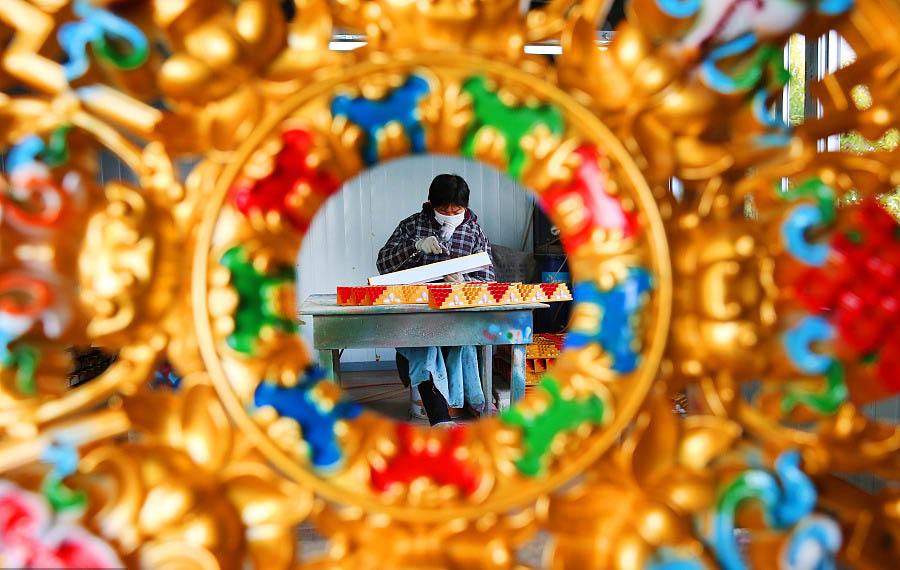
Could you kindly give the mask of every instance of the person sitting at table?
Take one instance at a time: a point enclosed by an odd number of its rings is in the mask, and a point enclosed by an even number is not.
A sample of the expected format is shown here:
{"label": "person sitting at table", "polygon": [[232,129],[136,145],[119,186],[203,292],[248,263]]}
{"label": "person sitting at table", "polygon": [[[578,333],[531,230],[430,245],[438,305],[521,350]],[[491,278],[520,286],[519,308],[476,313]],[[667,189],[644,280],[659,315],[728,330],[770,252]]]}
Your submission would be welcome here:
{"label": "person sitting at table", "polygon": [[[379,253],[377,259],[378,271],[383,274],[482,252],[491,253],[490,245],[474,214],[468,207],[470,191],[464,179],[458,175],[442,174],[434,178],[429,188],[428,201],[424,203],[421,210],[401,221]],[[398,348],[396,360],[399,374],[405,386],[418,387],[431,426],[450,427],[457,425],[450,418],[448,407],[459,408],[466,404],[479,413],[492,402],[486,402],[481,386],[476,348],[472,346],[449,347]],[[445,276],[444,281],[451,282],[479,281],[484,282],[495,280],[493,266],[464,275],[457,273]]]}

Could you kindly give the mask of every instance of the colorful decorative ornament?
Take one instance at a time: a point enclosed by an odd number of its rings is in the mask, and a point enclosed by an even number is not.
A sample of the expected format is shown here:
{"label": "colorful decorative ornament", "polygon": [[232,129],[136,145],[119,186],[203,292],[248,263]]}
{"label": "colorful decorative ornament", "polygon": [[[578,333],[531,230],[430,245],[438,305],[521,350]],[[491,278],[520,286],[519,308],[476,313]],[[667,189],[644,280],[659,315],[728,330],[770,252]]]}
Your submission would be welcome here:
{"label": "colorful decorative ornament", "polygon": [[[75,14],[81,20],[67,23],[59,28],[58,41],[69,56],[69,61],[64,66],[67,81],[73,81],[81,77],[87,72],[90,65],[87,47],[89,43],[95,54],[107,62],[120,69],[132,69],[141,65],[147,60],[149,53],[147,39],[137,26],[104,10],[95,7],[83,0],[76,0],[73,4]],[[127,47],[124,51],[110,42],[114,37]]]}
{"label": "colorful decorative ornament", "polygon": [[297,329],[289,313],[287,315],[279,303],[280,298],[279,289],[292,284],[294,279],[293,272],[289,267],[280,267],[267,274],[259,271],[252,263],[246,250],[240,247],[229,249],[222,257],[221,264],[231,272],[233,285],[238,295],[238,303],[235,315],[235,330],[229,337],[229,344],[234,350],[247,354],[254,354],[257,339],[271,329],[287,332],[293,332]]}
{"label": "colorful decorative ornament", "polygon": [[335,432],[336,422],[355,418],[363,411],[358,404],[348,401],[336,401],[334,391],[321,370],[312,367],[294,387],[283,387],[262,383],[258,386],[254,395],[254,404],[257,408],[272,407],[282,418],[291,418],[299,425],[302,436],[309,448],[311,462],[317,468],[327,470],[335,468],[342,458],[342,452]]}
{"label": "colorful decorative ornament", "polygon": [[41,567],[64,568],[114,568],[123,566],[112,547],[76,525],[56,520],[44,500],[38,496],[3,480],[0,484],[0,557],[6,567],[36,568]]}
{"label": "colorful decorative ornament", "polygon": [[180,386],[183,379],[171,365],[170,363],[165,362],[159,366],[159,367],[154,375],[153,382],[154,386],[159,387],[163,386],[177,390]]}
{"label": "colorful decorative ornament", "polygon": [[[623,208],[621,203],[610,193],[608,187],[608,175],[598,164],[602,156],[596,147],[581,147],[574,152],[582,160],[569,186],[550,189],[541,196],[542,205],[547,211],[557,212],[554,221],[558,227],[566,229],[565,245],[572,250],[576,250],[593,237],[590,233],[598,229],[609,234],[618,235],[623,239],[632,237],[635,232],[635,220]],[[592,213],[593,219],[587,216]]]}
{"label": "colorful decorative ornament", "polygon": [[546,456],[555,437],[567,431],[572,431],[586,422],[601,424],[604,419],[604,405],[602,400],[592,394],[584,401],[577,402],[569,401],[562,397],[559,386],[555,380],[549,377],[543,380],[539,386],[545,397],[549,397],[549,401],[534,404],[536,409],[512,409],[504,413],[502,419],[505,423],[521,429],[524,447],[523,457],[517,462],[517,467],[524,475],[536,476],[542,473],[545,468]]}
{"label": "colorful decorative ornament", "polygon": [[722,567],[731,570],[738,570],[746,567],[737,543],[735,519],[739,510],[745,502],[759,501],[762,505],[767,524],[777,528],[782,528],[796,524],[814,508],[816,499],[814,485],[799,468],[800,457],[795,451],[780,456],[775,465],[775,470],[781,485],[767,472],[759,470],[748,470],[741,473],[731,482],[719,490],[709,540]]}
{"label": "colorful decorative ornament", "polygon": [[62,479],[76,472],[79,458],[78,452],[71,444],[58,443],[47,446],[41,459],[52,466],[42,485],[42,492],[56,513],[85,508],[87,501],[87,494],[82,490],[74,490],[66,486]]}
{"label": "colorful decorative ornament", "polygon": [[233,199],[238,209],[248,217],[268,218],[274,214],[285,217],[297,231],[305,231],[309,224],[315,209],[309,210],[309,203],[313,196],[320,196],[322,201],[340,188],[334,175],[327,172],[321,172],[310,153],[313,143],[312,135],[306,131],[298,129],[284,132],[282,138],[284,145],[275,157],[272,172],[260,180],[237,184],[233,191]]}
{"label": "colorful decorative ornament", "polygon": [[391,123],[400,125],[408,138],[411,152],[420,153],[425,151],[424,133],[417,109],[419,103],[429,90],[428,82],[420,76],[410,75],[404,85],[393,90],[385,97],[379,100],[375,100],[364,97],[350,98],[342,95],[334,98],[331,104],[331,112],[334,117],[345,117],[352,123],[363,129],[367,137],[362,153],[365,163],[370,166],[378,162],[379,150],[379,139],[383,138],[383,130]]}
{"label": "colorful decorative ornament", "polygon": [[462,457],[465,427],[456,427],[448,431],[449,436],[447,440],[435,446],[430,441],[418,439],[413,435],[413,426],[406,424],[397,425],[400,448],[396,455],[388,459],[383,467],[372,466],[371,480],[373,487],[382,492],[389,491],[394,484],[403,484],[408,485],[420,478],[425,477],[440,485],[452,485],[467,497],[471,495],[478,489],[479,477],[477,470]]}
{"label": "colorful decorative ornament", "polygon": [[488,88],[486,80],[483,76],[468,79],[462,86],[462,90],[472,98],[473,106],[474,120],[463,143],[462,151],[467,156],[478,156],[479,141],[486,131],[490,130],[500,135],[508,173],[515,178],[520,177],[526,156],[521,145],[523,137],[535,129],[542,127],[557,135],[563,131],[562,117],[555,108],[548,106],[532,108],[525,106],[512,106],[502,101],[498,94]]}
{"label": "colorful decorative ornament", "polygon": [[607,292],[599,291],[593,283],[587,282],[580,283],[575,286],[574,297],[580,304],[596,307],[600,315],[599,322],[590,329],[584,330],[581,325],[582,319],[575,317],[571,331],[566,340],[566,347],[580,348],[591,342],[596,342],[612,356],[612,369],[621,373],[628,373],[634,371],[638,364],[639,349],[635,346],[641,343],[635,332],[638,327],[638,313],[647,301],[647,296],[652,288],[651,275],[642,268],[631,268],[624,280]]}
{"label": "colorful decorative ornament", "polygon": [[[131,3],[6,0],[0,3],[0,143],[6,158],[0,184],[0,483],[0,555],[5,565],[57,567],[202,568],[515,568],[537,564],[519,553],[540,549],[547,568],[643,569],[893,567],[900,565],[900,520],[894,484],[900,480],[900,427],[865,414],[862,407],[900,392],[900,235],[893,191],[900,180],[896,151],[819,152],[820,141],[854,131],[875,140],[900,127],[895,72],[900,56],[900,7],[892,0],[633,0],[603,50],[596,42],[610,2],[555,2],[523,13],[513,0],[467,3],[226,0]],[[317,210],[359,171],[401,155],[450,153],[491,164],[530,189],[558,229],[571,264],[574,303],[566,343],[538,387],[505,413],[450,430],[416,428],[365,410],[315,365],[297,334],[295,263],[299,245]],[[831,29],[847,41],[857,59],[807,86],[821,112],[790,128],[773,109],[787,80],[782,47],[795,32],[814,39]],[[117,359],[92,381],[68,386],[69,345],[99,347]],[[560,288],[473,284],[467,291],[474,303],[565,298]],[[429,291],[353,287],[338,291],[343,305],[393,303],[406,294],[425,304]],[[307,519],[331,545],[298,558],[296,527]],[[849,487],[836,473],[873,473],[886,481],[881,493]],[[355,51],[328,50],[336,30],[365,34],[366,45]],[[548,59],[523,48],[557,41],[563,53]],[[858,85],[868,89],[871,106],[852,103]],[[507,334],[499,325],[483,332],[489,341]]]}

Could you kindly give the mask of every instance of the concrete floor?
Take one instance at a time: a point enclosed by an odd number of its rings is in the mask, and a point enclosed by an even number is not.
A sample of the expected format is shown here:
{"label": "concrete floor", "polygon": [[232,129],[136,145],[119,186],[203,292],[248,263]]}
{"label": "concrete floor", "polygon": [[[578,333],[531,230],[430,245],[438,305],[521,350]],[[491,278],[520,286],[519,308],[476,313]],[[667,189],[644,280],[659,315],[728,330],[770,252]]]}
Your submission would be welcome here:
{"label": "concrete floor", "polygon": [[[341,372],[341,384],[351,398],[361,402],[368,408],[396,420],[408,421],[417,425],[428,425],[427,421],[410,415],[409,392],[403,385],[395,370],[380,370],[376,371],[365,371]],[[509,381],[495,374],[493,379],[494,397],[502,403],[501,408],[509,401]]]}
{"label": "concrete floor", "polygon": [[396,420],[409,421],[415,424],[429,425],[427,421],[410,416],[409,391],[403,386],[398,374],[395,370],[381,370],[377,371],[369,371],[341,372],[341,384],[351,398],[362,402],[364,406],[383,415]]}

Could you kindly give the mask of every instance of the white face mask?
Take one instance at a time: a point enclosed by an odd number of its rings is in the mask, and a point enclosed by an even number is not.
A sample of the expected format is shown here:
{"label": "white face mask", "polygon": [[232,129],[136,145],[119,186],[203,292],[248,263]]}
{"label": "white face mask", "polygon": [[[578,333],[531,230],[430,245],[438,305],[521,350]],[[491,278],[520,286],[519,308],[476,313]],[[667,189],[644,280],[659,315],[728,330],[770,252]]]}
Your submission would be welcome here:
{"label": "white face mask", "polygon": [[451,225],[454,229],[462,223],[464,219],[465,212],[456,215],[448,216],[435,211],[434,213],[437,221],[442,225]]}
{"label": "white face mask", "polygon": [[448,216],[435,211],[435,218],[442,227],[442,238],[444,241],[449,240],[455,230],[464,220],[465,212],[456,215]]}

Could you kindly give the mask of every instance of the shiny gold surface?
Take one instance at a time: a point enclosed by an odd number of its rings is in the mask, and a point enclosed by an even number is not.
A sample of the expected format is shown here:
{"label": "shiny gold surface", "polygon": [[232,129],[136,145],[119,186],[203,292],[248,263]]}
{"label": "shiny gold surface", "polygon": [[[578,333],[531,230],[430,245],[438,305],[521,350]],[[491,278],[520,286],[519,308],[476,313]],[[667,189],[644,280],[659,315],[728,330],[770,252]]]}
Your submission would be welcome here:
{"label": "shiny gold surface", "polygon": [[[607,49],[596,49],[596,31],[611,2],[558,0],[523,15],[513,0],[294,0],[290,18],[276,0],[120,3],[0,0],[0,144],[5,154],[0,190],[0,276],[17,285],[1,292],[0,471],[6,483],[60,502],[84,492],[87,505],[60,516],[109,546],[128,568],[524,568],[518,550],[547,535],[544,567],[636,570],[689,561],[695,568],[736,567],[728,553],[736,537],[720,533],[723,516],[747,537],[741,555],[749,568],[801,568],[793,548],[817,513],[830,512],[844,533],[838,558],[856,568],[893,568],[897,558],[900,427],[864,414],[873,373],[860,362],[847,366],[849,394],[830,408],[784,404],[789,395],[821,391],[829,379],[795,372],[782,342],[800,312],[792,281],[799,273],[781,229],[796,204],[774,189],[819,179],[839,201],[882,196],[900,185],[896,151],[817,153],[819,140],[853,130],[872,141],[898,127],[896,67],[900,57],[900,8],[891,0],[858,0],[846,14],[816,13],[820,3],[744,3],[739,21],[729,21],[723,2],[699,2],[699,13],[678,17],[659,0],[633,0]],[[338,185],[374,163],[417,152],[462,154],[507,172],[535,192],[567,243],[574,281],[596,296],[608,294],[643,267],[652,285],[626,324],[638,362],[629,372],[616,371],[618,353],[594,340],[565,349],[546,384],[505,416],[478,421],[459,431],[407,428],[370,412],[340,416],[341,391],[327,380],[308,386],[310,353],[289,326],[295,310],[291,272],[307,223]],[[782,93],[776,61],[790,33],[817,34],[836,29],[857,53],[855,62],[809,86],[824,110],[790,131],[761,116]],[[780,522],[731,493],[746,477],[773,484],[781,504],[803,495],[791,485],[810,480],[813,502]],[[306,413],[326,417],[339,460],[318,461],[317,423],[257,401],[262,387],[315,403]],[[65,384],[72,344],[101,346],[119,357],[100,377],[73,389]],[[303,173],[274,187],[282,202],[242,205],[235,196],[293,166]],[[605,310],[578,290],[569,332],[600,330]],[[396,116],[369,130],[350,107],[360,97],[381,106],[407,98],[384,112]],[[309,520],[329,544],[325,553],[301,558],[295,528]],[[834,477],[847,472],[876,474],[888,484],[880,493],[865,492]],[[337,29],[364,34],[369,44],[350,53],[327,50]],[[178,391],[152,383],[154,371],[165,357],[184,376]],[[553,59],[524,53],[525,43],[558,39],[564,53]],[[716,60],[719,49],[752,30],[754,49]],[[628,222],[622,228],[590,217],[608,204]],[[693,403],[684,417],[672,413],[670,397],[684,391]],[[97,31],[96,8],[119,23],[118,32]],[[112,154],[123,173],[101,179],[101,160]],[[66,37],[74,28],[91,35],[82,55]],[[848,227],[852,210],[838,207],[831,230]],[[863,84],[873,103],[860,109],[850,94]],[[76,455],[72,468],[59,475],[65,453]],[[28,135],[37,136],[41,150],[28,155]],[[147,40],[145,58],[128,37]]]}

